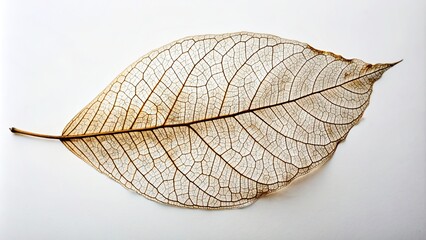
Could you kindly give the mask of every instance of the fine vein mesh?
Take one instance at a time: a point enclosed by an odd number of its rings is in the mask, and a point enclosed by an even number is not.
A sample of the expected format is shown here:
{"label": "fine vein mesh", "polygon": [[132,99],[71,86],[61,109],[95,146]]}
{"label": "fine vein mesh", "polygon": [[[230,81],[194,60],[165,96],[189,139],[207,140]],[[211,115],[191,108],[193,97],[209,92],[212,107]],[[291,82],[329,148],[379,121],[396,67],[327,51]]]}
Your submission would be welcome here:
{"label": "fine vein mesh", "polygon": [[263,195],[275,191],[328,160],[349,131],[359,120],[368,104],[373,84],[391,65],[387,64],[370,65],[360,60],[348,60],[334,54],[317,50],[306,44],[269,35],[250,33],[231,33],[233,34],[196,36],[179,40],[151,52],[138,60],[125,70],[66,126],[63,132],[63,136],[81,136],[62,141],[71,151],[98,170],[130,189],[159,202],[191,208],[228,208],[248,205]]}

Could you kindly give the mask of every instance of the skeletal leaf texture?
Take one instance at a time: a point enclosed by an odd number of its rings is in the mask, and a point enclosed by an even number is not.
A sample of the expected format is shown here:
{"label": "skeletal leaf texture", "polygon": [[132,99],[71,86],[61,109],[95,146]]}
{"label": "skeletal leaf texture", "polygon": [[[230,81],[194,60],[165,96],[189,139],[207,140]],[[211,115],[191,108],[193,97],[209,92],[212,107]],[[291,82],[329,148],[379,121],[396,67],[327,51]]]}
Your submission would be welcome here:
{"label": "skeletal leaf texture", "polygon": [[337,146],[359,120],[368,105],[373,83],[394,64],[368,64],[356,59],[349,60],[329,52],[317,50],[306,44],[269,35],[243,32],[230,34],[194,36],[176,41],[151,52],[139,59],[126,69],[91,102],[68,123],[59,139],[76,155],[99,171],[126,187],[152,200],[181,207],[218,209],[247,206],[263,195],[274,192],[326,162],[333,154]]}

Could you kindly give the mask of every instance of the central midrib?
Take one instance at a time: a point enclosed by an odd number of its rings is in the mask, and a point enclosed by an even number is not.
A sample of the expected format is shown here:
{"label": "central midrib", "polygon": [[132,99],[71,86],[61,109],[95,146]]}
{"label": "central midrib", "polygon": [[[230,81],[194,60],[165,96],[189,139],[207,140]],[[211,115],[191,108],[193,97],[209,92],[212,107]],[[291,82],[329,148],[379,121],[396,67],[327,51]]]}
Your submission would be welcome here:
{"label": "central midrib", "polygon": [[370,73],[357,77],[345,82],[314,92],[308,94],[294,99],[283,102],[251,109],[244,110],[236,113],[225,115],[209,118],[194,121],[190,122],[166,125],[163,125],[146,128],[136,129],[128,129],[112,131],[104,132],[83,134],[73,135],[65,135],[57,136],[57,139],[64,141],[74,139],[93,137],[105,135],[118,134],[124,133],[135,132],[152,131],[156,129],[177,127],[188,126],[199,123],[204,122],[212,121],[225,118],[235,117],[235,116],[260,110],[286,104],[291,103],[318,93],[324,92],[331,89],[339,87],[343,85],[374,74],[378,72],[383,71],[391,67],[397,63],[393,63],[391,64],[383,64],[385,67],[374,71]]}

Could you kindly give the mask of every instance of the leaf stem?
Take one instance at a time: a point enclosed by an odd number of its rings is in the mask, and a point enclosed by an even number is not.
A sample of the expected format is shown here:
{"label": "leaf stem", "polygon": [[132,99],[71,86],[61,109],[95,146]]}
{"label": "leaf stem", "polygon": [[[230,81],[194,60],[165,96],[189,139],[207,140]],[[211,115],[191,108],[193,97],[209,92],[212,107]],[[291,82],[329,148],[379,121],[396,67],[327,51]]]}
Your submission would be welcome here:
{"label": "leaf stem", "polygon": [[36,137],[42,138],[53,139],[61,139],[65,138],[62,136],[58,136],[50,135],[35,133],[27,131],[21,130],[13,127],[9,130],[13,133],[24,135]]}

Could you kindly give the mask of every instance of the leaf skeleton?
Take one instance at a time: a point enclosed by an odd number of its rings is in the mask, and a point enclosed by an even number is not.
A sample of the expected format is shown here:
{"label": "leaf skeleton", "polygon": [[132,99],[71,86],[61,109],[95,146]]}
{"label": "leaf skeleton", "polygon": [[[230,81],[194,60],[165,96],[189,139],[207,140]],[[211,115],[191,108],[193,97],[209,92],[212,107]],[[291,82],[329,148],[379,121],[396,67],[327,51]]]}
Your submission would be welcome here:
{"label": "leaf skeleton", "polygon": [[248,206],[260,197],[283,188],[295,179],[322,165],[331,158],[338,144],[345,139],[349,131],[361,118],[368,104],[374,82],[387,70],[398,63],[378,64],[369,64],[357,59],[346,59],[330,52],[318,50],[307,44],[270,35],[244,32],[226,34],[193,36],[178,40],[150,52],[133,63],[120,74],[67,124],[60,136],[39,134],[11,128],[14,133],[46,138],[59,139],[71,152],[103,174],[111,178],[126,188],[157,202],[188,208],[219,209]]}

